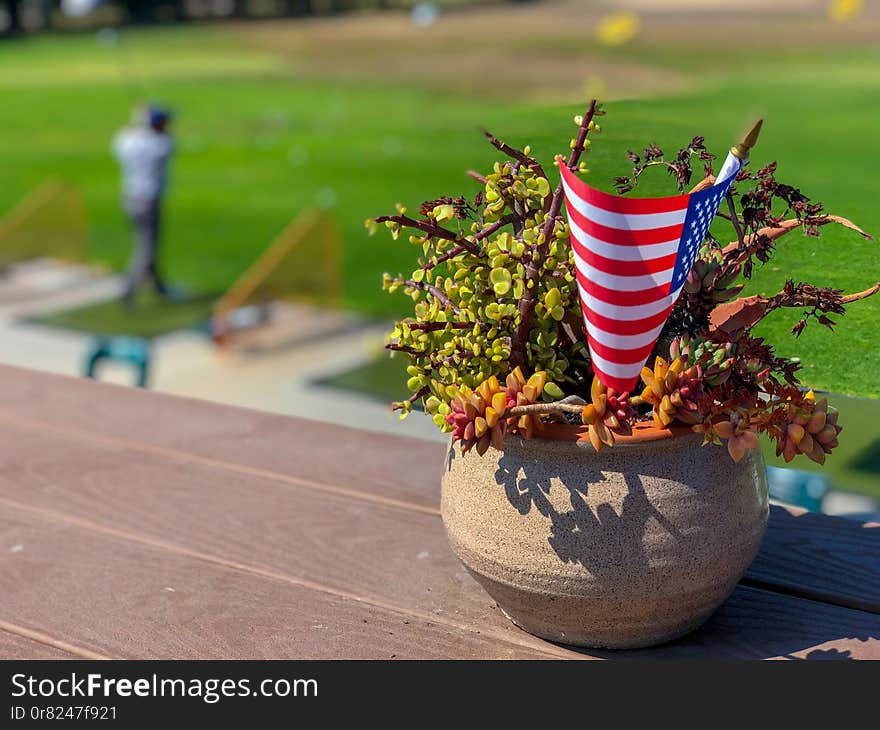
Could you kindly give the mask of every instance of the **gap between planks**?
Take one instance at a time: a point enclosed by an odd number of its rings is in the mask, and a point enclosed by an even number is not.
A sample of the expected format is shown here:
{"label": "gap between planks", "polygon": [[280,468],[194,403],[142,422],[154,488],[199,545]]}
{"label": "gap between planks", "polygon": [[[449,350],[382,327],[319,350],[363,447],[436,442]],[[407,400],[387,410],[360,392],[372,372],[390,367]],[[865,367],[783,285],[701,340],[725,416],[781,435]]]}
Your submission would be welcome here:
{"label": "gap between planks", "polygon": [[872,602],[853,598],[842,600],[832,593],[803,586],[787,585],[745,575],[740,579],[739,584],[747,587],[797,598],[826,604],[877,615],[878,613],[876,604]]}
{"label": "gap between planks", "polygon": [[[185,547],[153,537],[111,527],[55,511],[28,505],[0,496],[0,505],[117,539],[140,544],[240,572],[322,593],[430,623],[448,626],[469,634],[475,631],[473,626],[453,621],[434,614],[407,608],[385,601],[330,587],[315,581],[233,560]],[[555,659],[588,659],[592,657],[549,645],[543,646],[492,630],[479,629],[480,634],[506,644],[528,649]],[[65,643],[39,633],[46,639],[43,643],[60,642],[52,645],[59,649]],[[89,651],[74,647],[68,650],[81,654]],[[103,659],[108,658],[90,653],[85,658]],[[8,629],[13,633],[20,633],[28,630],[19,628],[18,630]],[[4,627],[0,621],[0,628]]]}
{"label": "gap between planks", "polygon": [[0,629],[7,632],[56,649],[83,659],[96,660],[110,660],[110,657],[94,652],[90,650],[53,637],[42,632],[31,629],[0,619]]}
{"label": "gap between planks", "polygon": [[11,423],[49,431],[59,435],[161,456],[263,479],[278,483],[293,485],[326,492],[383,505],[440,517],[440,508],[434,508],[407,501],[365,492],[360,490],[292,476],[279,472],[201,456],[190,452],[131,440],[103,435],[77,428],[59,426],[37,419],[29,418],[0,411],[0,419]]}

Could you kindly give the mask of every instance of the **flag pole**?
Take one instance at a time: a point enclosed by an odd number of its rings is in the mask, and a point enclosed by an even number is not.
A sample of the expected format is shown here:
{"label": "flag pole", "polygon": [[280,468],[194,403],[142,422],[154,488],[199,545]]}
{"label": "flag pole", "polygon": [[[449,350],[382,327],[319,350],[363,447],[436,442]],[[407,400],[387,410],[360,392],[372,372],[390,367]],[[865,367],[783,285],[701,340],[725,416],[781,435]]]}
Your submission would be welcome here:
{"label": "flag pole", "polygon": [[741,167],[745,165],[748,160],[750,150],[755,146],[763,123],[763,119],[758,119],[743,141],[731,147],[730,151],[716,178],[716,184],[723,182],[731,175],[737,173]]}
{"label": "flag pole", "polygon": [[[717,179],[722,180],[726,179],[728,175],[737,173],[748,160],[749,152],[756,143],[764,120],[759,118],[743,141],[731,148],[729,155]],[[731,219],[740,247],[745,247],[743,232],[729,188],[726,195],[727,204],[730,212]],[[722,175],[728,167],[732,168],[723,177]]]}
{"label": "flag pole", "polygon": [[731,148],[730,152],[744,163],[747,160],[749,152],[755,145],[763,124],[763,119],[758,119],[743,141]]}
{"label": "flag pole", "polygon": [[735,175],[749,159],[749,152],[758,140],[758,136],[761,132],[761,127],[764,123],[764,119],[759,119],[745,137],[742,142],[731,147],[726,159],[721,167],[715,180],[716,185],[728,179],[731,175]]}

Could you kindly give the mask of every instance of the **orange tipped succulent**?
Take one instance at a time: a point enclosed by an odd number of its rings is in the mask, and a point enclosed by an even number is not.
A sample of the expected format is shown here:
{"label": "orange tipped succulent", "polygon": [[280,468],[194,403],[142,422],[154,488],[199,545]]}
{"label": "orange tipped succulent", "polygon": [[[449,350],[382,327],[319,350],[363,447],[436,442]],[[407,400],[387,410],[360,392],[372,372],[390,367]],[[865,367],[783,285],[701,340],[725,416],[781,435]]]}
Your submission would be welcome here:
{"label": "orange tipped succulent", "polygon": [[811,390],[801,405],[787,407],[786,420],[781,436],[777,441],[777,455],[782,455],[786,462],[790,462],[797,454],[803,454],[818,464],[824,464],[825,458],[838,444],[838,435],[843,428],[837,424],[838,412],[829,406],[826,397],[816,401]]}
{"label": "orange tipped succulent", "polygon": [[543,428],[540,414],[527,414],[504,418],[510,409],[517,406],[532,405],[539,400],[547,384],[547,376],[545,371],[535,372],[527,380],[518,366],[507,376],[504,388],[494,375],[483,381],[473,390],[465,386],[458,388],[450,403],[451,411],[445,420],[453,427],[453,441],[460,441],[463,454],[475,447],[479,454],[483,455],[491,445],[498,449],[502,449],[505,432],[511,429],[530,439],[535,430]]}
{"label": "orange tipped succulent", "polygon": [[[547,375],[545,371],[534,372],[527,380],[518,365],[506,378],[506,392],[508,400],[508,408],[533,404],[539,401],[547,382]],[[515,429],[526,438],[531,438],[534,432],[543,428],[540,414],[525,414],[520,416],[508,419],[508,426]]]}
{"label": "orange tipped succulent", "polygon": [[446,420],[453,428],[453,440],[461,442],[461,449],[464,454],[475,446],[480,456],[484,454],[491,445],[498,449],[502,448],[506,423],[503,416],[507,408],[508,398],[495,376],[491,376],[473,390],[465,386],[459,388],[450,403],[451,411]]}
{"label": "orange tipped succulent", "polygon": [[641,395],[643,401],[652,405],[655,425],[659,428],[666,428],[676,419],[688,424],[697,424],[703,419],[699,409],[699,402],[702,394],[700,366],[686,367],[686,360],[677,358],[670,363],[657,356],[653,370],[645,366],[641,372],[641,377],[646,386]]}
{"label": "orange tipped succulent", "polygon": [[581,415],[582,422],[588,426],[588,432],[591,443],[597,452],[601,451],[604,445],[611,447],[614,443],[614,431],[622,432],[629,430],[628,419],[632,417],[633,411],[628,402],[628,393],[617,394],[601,383],[595,376],[591,385],[591,401],[584,408]]}
{"label": "orange tipped succulent", "polygon": [[735,411],[730,415],[730,419],[717,422],[711,425],[711,431],[706,431],[706,441],[718,443],[719,438],[727,441],[728,452],[735,463],[739,462],[743,457],[748,449],[757,449],[760,445],[758,438],[748,413],[741,411]]}

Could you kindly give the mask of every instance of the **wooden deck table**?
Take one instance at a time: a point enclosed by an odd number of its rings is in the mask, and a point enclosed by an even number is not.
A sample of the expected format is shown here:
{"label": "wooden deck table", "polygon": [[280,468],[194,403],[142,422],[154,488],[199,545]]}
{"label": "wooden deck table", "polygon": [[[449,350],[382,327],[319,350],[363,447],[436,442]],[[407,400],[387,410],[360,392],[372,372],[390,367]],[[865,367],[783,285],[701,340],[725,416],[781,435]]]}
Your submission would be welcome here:
{"label": "wooden deck table", "polygon": [[686,638],[655,649],[620,652],[580,651],[536,639],[512,626],[449,551],[438,510],[442,445],[0,366],[0,656],[7,658],[504,658],[880,658],[880,526],[774,507],[761,553],[735,592],[703,628]]}

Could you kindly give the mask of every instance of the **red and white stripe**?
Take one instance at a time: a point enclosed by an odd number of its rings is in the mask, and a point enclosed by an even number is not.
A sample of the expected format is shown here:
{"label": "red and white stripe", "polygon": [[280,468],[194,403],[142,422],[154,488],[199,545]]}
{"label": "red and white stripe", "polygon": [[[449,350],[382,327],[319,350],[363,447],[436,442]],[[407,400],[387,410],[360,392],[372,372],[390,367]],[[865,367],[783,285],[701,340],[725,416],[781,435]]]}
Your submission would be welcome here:
{"label": "red and white stripe", "polygon": [[623,198],[598,191],[577,178],[565,165],[561,165],[562,176],[579,288],[594,372],[605,385],[620,392],[632,390],[681,290],[670,291],[690,196],[686,195],[658,198]]}

